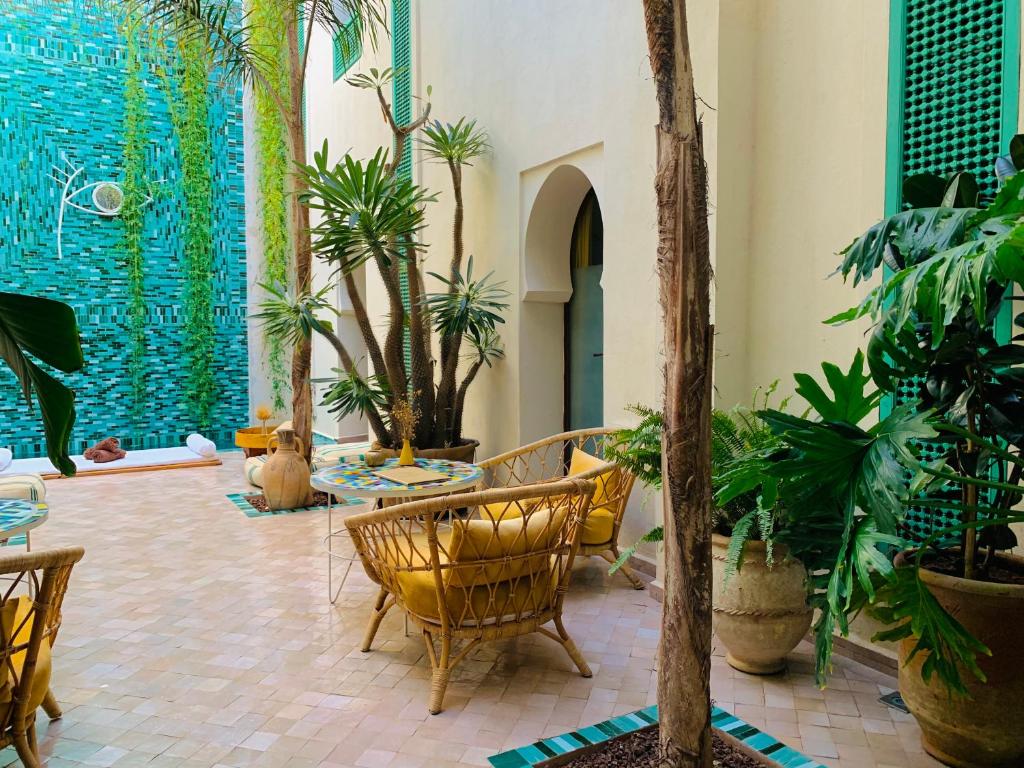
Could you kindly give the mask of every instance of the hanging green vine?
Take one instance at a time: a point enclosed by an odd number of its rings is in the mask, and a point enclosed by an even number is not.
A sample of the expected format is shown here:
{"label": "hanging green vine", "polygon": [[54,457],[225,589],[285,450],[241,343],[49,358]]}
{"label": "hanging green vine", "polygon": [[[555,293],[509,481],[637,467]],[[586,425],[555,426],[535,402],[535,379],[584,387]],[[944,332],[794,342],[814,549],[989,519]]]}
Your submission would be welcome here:
{"label": "hanging green vine", "polygon": [[185,349],[189,367],[185,400],[202,431],[211,425],[211,413],[216,397],[216,384],[213,372],[215,337],[213,310],[213,191],[212,172],[213,154],[210,134],[208,90],[210,70],[210,60],[204,39],[193,37],[179,45],[180,100],[172,111],[172,118],[178,138],[182,172],[182,187],[185,206],[184,261],[186,281],[185,294]]}
{"label": "hanging green vine", "polygon": [[[285,126],[275,101],[258,87],[254,92],[256,142],[258,155],[258,186],[262,217],[262,237],[265,266],[264,282],[269,285],[287,286],[289,278],[289,260],[286,182],[289,168]],[[266,75],[269,83],[280,94],[288,94],[286,62],[286,28],[281,3],[274,0],[253,0],[250,11],[250,45],[268,61],[277,62],[278,66]],[[281,340],[267,338],[267,359],[276,411],[285,408],[289,374],[286,364],[286,351]]]}
{"label": "hanging green vine", "polygon": [[136,16],[130,14],[125,18],[122,28],[125,39],[125,61],[123,136],[123,199],[120,218],[124,232],[122,244],[128,279],[128,369],[132,395],[131,411],[134,429],[138,429],[145,414],[146,390],[145,345],[146,341],[146,305],[144,287],[144,266],[143,243],[144,207],[147,201],[145,152],[148,140],[147,98],[143,82],[143,65],[139,37],[140,24]]}

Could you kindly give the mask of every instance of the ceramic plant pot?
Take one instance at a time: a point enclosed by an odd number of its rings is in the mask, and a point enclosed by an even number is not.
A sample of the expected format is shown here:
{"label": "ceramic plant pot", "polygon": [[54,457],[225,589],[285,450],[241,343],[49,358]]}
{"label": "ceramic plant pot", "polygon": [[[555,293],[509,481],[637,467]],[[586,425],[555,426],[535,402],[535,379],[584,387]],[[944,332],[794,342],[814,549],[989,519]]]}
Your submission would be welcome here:
{"label": "ceramic plant pot", "polygon": [[[464,440],[458,445],[445,448],[419,449],[412,448],[415,458],[440,459],[453,461],[474,462],[476,448],[480,445],[478,440]],[[400,451],[375,444],[373,450],[379,450],[389,458],[395,458],[400,455]]]}
{"label": "ceramic plant pot", "polygon": [[268,450],[272,452],[262,470],[263,493],[270,509],[290,509],[312,505],[312,489],[310,485],[310,469],[303,455],[302,442],[291,429],[282,429],[268,441]]}
{"label": "ceramic plant pot", "polygon": [[[920,726],[925,750],[944,763],[959,768],[1006,768],[1024,766],[1024,664],[1020,655],[1024,644],[1024,585],[1011,585],[973,581],[923,570],[920,578],[942,606],[975,637],[991,650],[992,656],[978,655],[978,663],[988,681],[980,682],[968,670],[960,669],[969,697],[951,696],[934,675],[928,684],[920,675],[926,655],[922,653],[910,660],[913,641],[901,641],[899,678],[901,695]],[[1000,558],[1024,568],[1024,558],[1006,555]],[[896,557],[897,567],[907,564],[912,554],[902,553]]]}
{"label": "ceramic plant pot", "polygon": [[730,537],[713,534],[713,604],[714,626],[717,637],[726,646],[728,663],[736,669],[753,674],[772,674],[785,669],[785,658],[808,632],[813,613],[807,602],[807,574],[803,564],[788,556],[786,546],[775,544],[773,565],[768,568],[764,541],[747,541],[740,570],[726,582],[725,577],[726,558]]}

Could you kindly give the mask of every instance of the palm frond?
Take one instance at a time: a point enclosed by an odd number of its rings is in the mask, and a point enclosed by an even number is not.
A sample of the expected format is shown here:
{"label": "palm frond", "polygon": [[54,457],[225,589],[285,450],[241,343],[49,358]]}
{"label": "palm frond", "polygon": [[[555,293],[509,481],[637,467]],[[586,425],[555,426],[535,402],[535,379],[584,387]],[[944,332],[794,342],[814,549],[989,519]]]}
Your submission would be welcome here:
{"label": "palm frond", "polygon": [[456,165],[472,165],[471,160],[484,154],[489,148],[488,138],[485,131],[477,127],[477,121],[463,117],[453,124],[437,120],[428,122],[422,129],[423,138],[419,139],[419,144],[427,157]]}
{"label": "palm frond", "polygon": [[300,172],[309,188],[300,195],[300,201],[309,208],[323,212],[321,220],[313,229],[315,251],[337,267],[340,272],[349,273],[376,256],[388,266],[393,259],[404,259],[412,249],[423,246],[416,238],[424,226],[424,205],[435,200],[435,196],[410,181],[393,176],[388,169],[388,151],[382,147],[365,163],[348,155],[332,167],[328,160],[328,145],[326,139],[321,150],[314,154],[314,164],[301,167]]}
{"label": "palm frond", "polygon": [[385,409],[389,406],[390,395],[386,376],[380,375],[361,376],[354,368],[350,370],[334,369],[339,375],[339,381],[332,385],[325,395],[321,405],[328,406],[328,411],[343,416],[354,414],[365,416],[372,411]]}
{"label": "palm frond", "polygon": [[433,272],[428,273],[446,286],[448,290],[426,294],[422,301],[423,307],[431,318],[435,329],[442,338],[463,335],[475,338],[488,331],[494,331],[498,324],[505,323],[500,313],[507,309],[509,305],[504,300],[510,295],[503,283],[492,283],[493,272],[474,280],[473,275],[473,257],[469,256],[465,275],[457,274],[451,279]]}
{"label": "palm frond", "polygon": [[310,339],[320,326],[330,329],[329,323],[318,316],[318,312],[332,312],[337,314],[337,310],[328,298],[328,294],[334,289],[333,285],[324,286],[319,292],[300,295],[293,294],[287,287],[260,283],[260,287],[267,292],[268,296],[260,305],[260,311],[251,315],[255,319],[261,321],[267,336],[277,339],[286,346],[296,346],[300,341]]}

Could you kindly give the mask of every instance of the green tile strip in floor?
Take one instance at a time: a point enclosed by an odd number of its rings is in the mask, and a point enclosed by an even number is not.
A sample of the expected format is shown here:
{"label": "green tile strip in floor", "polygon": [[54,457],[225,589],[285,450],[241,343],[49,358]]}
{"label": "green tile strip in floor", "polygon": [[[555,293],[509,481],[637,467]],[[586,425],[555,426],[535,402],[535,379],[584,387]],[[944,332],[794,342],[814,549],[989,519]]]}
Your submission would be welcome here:
{"label": "green tile strip in floor", "polygon": [[[612,718],[603,722],[492,756],[488,758],[493,768],[529,768],[552,758],[586,746],[598,744],[619,736],[633,732],[657,723],[657,706],[651,706],[641,710]],[[714,707],[712,711],[712,724],[717,728],[726,732],[785,768],[826,768],[819,763],[786,746],[777,740],[720,708]]]}
{"label": "green tile strip in floor", "polygon": [[[309,512],[326,511],[328,506],[324,505],[269,511],[261,511],[249,503],[245,498],[259,494],[253,492],[227,494],[227,498],[248,517],[255,518],[282,515],[300,512]],[[361,504],[366,504],[365,500],[351,497],[337,500],[335,506],[349,506]]]}

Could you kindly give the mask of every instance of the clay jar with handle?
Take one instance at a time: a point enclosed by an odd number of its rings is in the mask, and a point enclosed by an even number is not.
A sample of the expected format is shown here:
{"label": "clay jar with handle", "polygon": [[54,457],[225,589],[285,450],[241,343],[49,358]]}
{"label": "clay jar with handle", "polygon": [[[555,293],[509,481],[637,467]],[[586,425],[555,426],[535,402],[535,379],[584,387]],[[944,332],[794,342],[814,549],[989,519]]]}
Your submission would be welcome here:
{"label": "clay jar with handle", "polygon": [[302,443],[292,429],[281,429],[267,441],[270,455],[262,471],[263,492],[268,506],[272,510],[297,508],[312,505],[313,495],[310,483],[310,468],[303,456]]}

